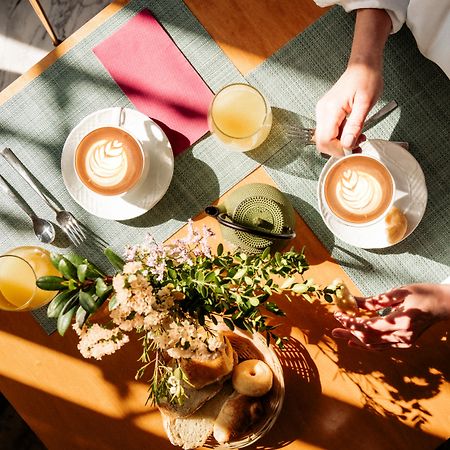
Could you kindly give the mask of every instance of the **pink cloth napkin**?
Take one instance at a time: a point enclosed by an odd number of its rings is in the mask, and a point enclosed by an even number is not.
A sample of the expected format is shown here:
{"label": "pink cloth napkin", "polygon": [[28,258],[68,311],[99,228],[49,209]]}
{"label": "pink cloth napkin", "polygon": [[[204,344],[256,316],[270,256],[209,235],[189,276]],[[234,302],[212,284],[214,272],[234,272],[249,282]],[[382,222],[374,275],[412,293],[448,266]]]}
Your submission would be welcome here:
{"label": "pink cloth napkin", "polygon": [[162,27],[148,10],[143,10],[131,19],[116,32],[96,46],[93,51],[118,85],[138,110],[147,115],[160,125],[168,137],[175,155],[180,153],[190,146],[208,131],[207,118],[207,111],[213,96],[212,92]]}

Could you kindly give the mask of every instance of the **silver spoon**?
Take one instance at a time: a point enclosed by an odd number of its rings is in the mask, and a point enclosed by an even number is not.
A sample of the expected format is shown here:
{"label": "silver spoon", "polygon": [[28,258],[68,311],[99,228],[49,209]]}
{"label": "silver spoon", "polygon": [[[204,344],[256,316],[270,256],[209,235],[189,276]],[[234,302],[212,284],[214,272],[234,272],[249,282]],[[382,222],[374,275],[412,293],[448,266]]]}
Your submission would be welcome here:
{"label": "silver spoon", "polygon": [[34,232],[36,236],[41,242],[46,243],[51,243],[55,238],[55,232],[54,227],[52,223],[44,219],[38,217],[24,199],[17,194],[10,186],[4,178],[0,174],[0,190],[14,201],[30,218],[32,220]]}

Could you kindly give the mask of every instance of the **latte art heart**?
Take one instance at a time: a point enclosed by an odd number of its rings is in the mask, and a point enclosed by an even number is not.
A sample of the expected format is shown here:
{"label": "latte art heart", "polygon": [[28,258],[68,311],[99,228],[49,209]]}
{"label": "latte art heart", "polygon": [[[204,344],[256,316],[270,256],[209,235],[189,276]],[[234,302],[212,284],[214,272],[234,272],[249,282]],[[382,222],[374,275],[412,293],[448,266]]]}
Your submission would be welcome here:
{"label": "latte art heart", "polygon": [[345,221],[357,224],[363,224],[381,217],[391,205],[394,191],[394,186],[392,178],[385,166],[375,159],[365,155],[353,155],[341,159],[332,166],[326,176],[324,183],[324,192],[326,203],[335,215]]}

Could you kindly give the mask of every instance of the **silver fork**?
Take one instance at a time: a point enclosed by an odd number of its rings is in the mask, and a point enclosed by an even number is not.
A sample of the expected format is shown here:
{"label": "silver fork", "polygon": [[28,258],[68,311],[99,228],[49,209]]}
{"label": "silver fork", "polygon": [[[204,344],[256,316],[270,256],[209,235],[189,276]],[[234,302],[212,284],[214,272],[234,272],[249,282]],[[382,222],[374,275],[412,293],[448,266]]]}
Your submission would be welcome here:
{"label": "silver fork", "polygon": [[20,160],[16,156],[10,148],[4,148],[0,151],[0,155],[3,156],[10,166],[16,170],[19,174],[47,204],[56,214],[56,220],[62,229],[67,235],[72,243],[77,246],[86,240],[86,236],[81,226],[72,214],[66,210],[57,208],[41,191],[30,175],[28,170]]}
{"label": "silver fork", "polygon": [[[286,130],[288,137],[297,141],[305,145],[315,145],[315,129],[311,128],[305,128],[294,125],[287,125]],[[392,100],[375,113],[369,118],[364,122],[364,130],[368,129],[371,126],[380,119],[382,118],[396,108],[398,105],[396,101]]]}

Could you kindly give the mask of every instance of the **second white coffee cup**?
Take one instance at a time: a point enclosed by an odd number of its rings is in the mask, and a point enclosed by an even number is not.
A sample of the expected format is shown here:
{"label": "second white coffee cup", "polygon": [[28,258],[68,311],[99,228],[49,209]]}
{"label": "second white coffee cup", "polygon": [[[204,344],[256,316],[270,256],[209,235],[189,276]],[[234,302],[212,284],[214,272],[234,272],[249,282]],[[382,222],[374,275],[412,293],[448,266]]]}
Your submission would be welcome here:
{"label": "second white coffee cup", "polygon": [[367,226],[384,218],[393,205],[395,193],[395,182],[388,168],[380,161],[374,157],[362,154],[353,154],[341,158],[334,162],[325,175],[322,187],[322,197],[331,213],[340,221],[350,226]]}

